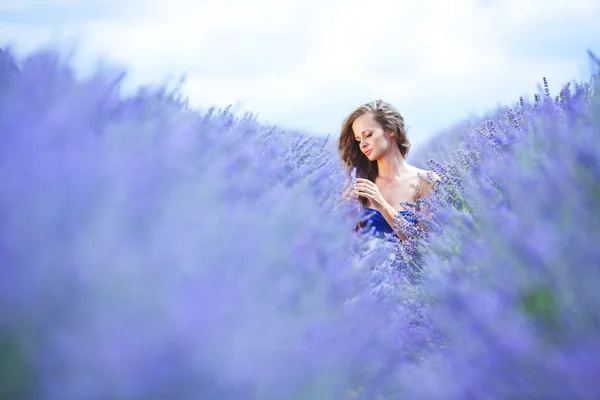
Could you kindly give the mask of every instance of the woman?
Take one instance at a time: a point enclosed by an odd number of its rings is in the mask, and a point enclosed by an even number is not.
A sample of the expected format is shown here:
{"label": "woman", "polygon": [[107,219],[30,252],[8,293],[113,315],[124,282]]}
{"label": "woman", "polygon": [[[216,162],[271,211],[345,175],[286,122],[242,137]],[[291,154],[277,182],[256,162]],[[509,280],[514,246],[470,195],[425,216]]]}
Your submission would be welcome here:
{"label": "woman", "polygon": [[429,196],[433,187],[429,182],[438,181],[439,177],[434,173],[417,168],[407,163],[406,159],[410,146],[406,133],[403,116],[390,104],[380,100],[361,105],[347,117],[343,124],[338,142],[339,153],[347,171],[356,168],[356,182],[345,190],[345,197],[351,196],[361,202],[365,223],[359,225],[375,229],[376,234],[395,234],[402,240],[407,238],[392,227],[396,227],[395,218],[400,215],[414,223],[402,203],[415,203],[420,196]]}

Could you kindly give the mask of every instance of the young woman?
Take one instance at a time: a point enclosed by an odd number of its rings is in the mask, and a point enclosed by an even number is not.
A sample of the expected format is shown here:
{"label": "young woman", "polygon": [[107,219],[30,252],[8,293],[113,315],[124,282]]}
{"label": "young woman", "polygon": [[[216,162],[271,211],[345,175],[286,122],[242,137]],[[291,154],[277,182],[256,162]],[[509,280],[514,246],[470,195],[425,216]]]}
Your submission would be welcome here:
{"label": "young woman", "polygon": [[[406,159],[410,146],[406,133],[403,116],[390,104],[379,100],[362,105],[350,114],[343,123],[338,143],[339,153],[347,171],[356,168],[356,182],[346,188],[343,195],[358,200],[362,206],[364,223],[359,224],[359,227],[375,228],[376,234],[395,234],[402,240],[407,239],[394,229],[396,217],[400,215],[413,222],[402,204],[406,202],[414,203],[420,196],[429,196],[433,187],[425,180],[432,181],[439,180],[438,176],[431,172],[417,168],[407,163]],[[350,183],[348,178],[346,185]]]}

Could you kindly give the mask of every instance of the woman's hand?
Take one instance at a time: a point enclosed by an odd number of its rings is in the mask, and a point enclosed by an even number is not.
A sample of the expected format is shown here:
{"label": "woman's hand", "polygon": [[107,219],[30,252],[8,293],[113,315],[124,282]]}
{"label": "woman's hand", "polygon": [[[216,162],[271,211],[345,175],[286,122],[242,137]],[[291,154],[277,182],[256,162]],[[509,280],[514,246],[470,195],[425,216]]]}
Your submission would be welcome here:
{"label": "woman's hand", "polygon": [[357,178],[357,182],[354,186],[354,193],[359,196],[364,197],[370,200],[373,205],[373,208],[381,212],[387,205],[386,201],[381,194],[376,184],[369,180],[361,178]]}

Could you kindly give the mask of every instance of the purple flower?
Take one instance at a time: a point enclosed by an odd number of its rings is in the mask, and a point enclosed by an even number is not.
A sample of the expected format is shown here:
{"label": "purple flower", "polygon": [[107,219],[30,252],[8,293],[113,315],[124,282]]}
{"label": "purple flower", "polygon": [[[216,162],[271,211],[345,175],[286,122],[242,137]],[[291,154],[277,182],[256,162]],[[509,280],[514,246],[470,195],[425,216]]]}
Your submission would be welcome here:
{"label": "purple flower", "polygon": [[76,398],[365,399],[596,398],[600,396],[600,298],[598,294],[600,247],[600,160],[598,87],[587,84],[564,85],[555,102],[544,79],[544,95],[487,114],[480,123],[466,122],[443,135],[448,140],[418,157],[443,179],[431,197],[417,201],[421,211],[408,211],[413,223],[399,218],[398,225],[408,240],[387,241],[351,232],[358,214],[338,202],[345,173],[326,140],[261,124],[253,115],[235,116],[230,108],[193,112],[177,89],[146,88],[127,98],[119,92],[123,75],[99,73],[83,80],[54,52],[40,52],[19,60],[7,51],[0,52],[0,183],[0,264],[3,268],[0,283],[0,397],[54,399]]}
{"label": "purple flower", "polygon": [[[20,377],[39,399],[119,397],[234,398],[286,396],[303,392],[309,399],[322,394],[336,399],[347,390],[350,373],[363,367],[350,363],[361,354],[366,363],[372,353],[362,350],[371,339],[370,332],[383,322],[373,301],[359,300],[366,271],[351,268],[351,222],[343,212],[332,212],[331,192],[337,185],[338,164],[322,162],[323,146],[305,138],[299,142],[273,128],[268,131],[249,115],[238,119],[226,109],[199,115],[188,111],[164,90],[148,90],[124,99],[114,78],[98,75],[79,82],[58,56],[40,53],[19,61],[4,53],[3,65],[18,65],[18,70],[1,75],[7,89],[0,94],[0,128],[5,143],[0,158],[3,195],[0,200],[0,243],[3,278],[0,287],[0,331],[6,332],[6,343],[21,343],[12,363],[27,365]],[[365,327],[363,315],[371,315],[371,324]],[[350,310],[347,301],[359,297]]]}
{"label": "purple flower", "polygon": [[[546,102],[535,107],[522,106],[522,127],[516,140],[501,152],[495,151],[498,143],[487,138],[480,150],[481,167],[473,171],[462,154],[457,160],[462,166],[463,195],[468,203],[468,215],[451,201],[446,202],[443,232],[430,241],[430,250],[424,264],[429,272],[423,286],[434,301],[427,310],[430,320],[440,329],[447,344],[422,364],[404,369],[403,378],[406,398],[458,399],[471,398],[594,398],[600,396],[600,385],[590,377],[599,370],[600,297],[593,287],[600,277],[600,271],[592,266],[599,260],[600,204],[597,162],[600,144],[596,138],[598,130],[598,102],[570,91],[567,85],[563,90],[560,103]],[[487,122],[481,131],[487,134],[491,131]],[[496,203],[499,193],[504,201]]]}

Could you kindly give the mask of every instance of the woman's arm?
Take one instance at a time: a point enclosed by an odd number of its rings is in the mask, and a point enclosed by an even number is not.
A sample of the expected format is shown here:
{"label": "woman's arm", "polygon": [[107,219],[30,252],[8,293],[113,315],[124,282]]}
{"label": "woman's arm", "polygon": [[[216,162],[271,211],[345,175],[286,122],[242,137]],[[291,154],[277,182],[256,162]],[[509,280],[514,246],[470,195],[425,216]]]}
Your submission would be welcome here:
{"label": "woman's arm", "polygon": [[357,182],[354,186],[354,193],[358,196],[364,197],[370,200],[373,208],[380,212],[386,221],[401,240],[405,240],[407,238],[395,229],[396,222],[396,218],[400,213],[392,207],[383,197],[376,184],[368,179],[357,178]]}
{"label": "woman's arm", "polygon": [[408,239],[401,233],[395,229],[396,222],[396,218],[400,216],[399,212],[395,209],[389,203],[385,202],[381,207],[380,211],[386,221],[392,228],[397,236],[402,240]]}

